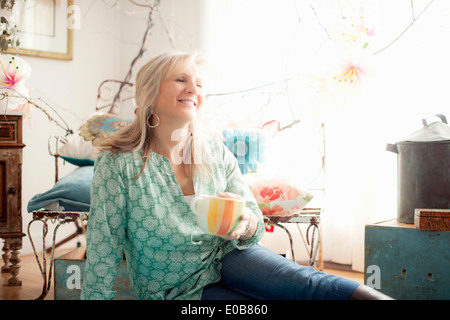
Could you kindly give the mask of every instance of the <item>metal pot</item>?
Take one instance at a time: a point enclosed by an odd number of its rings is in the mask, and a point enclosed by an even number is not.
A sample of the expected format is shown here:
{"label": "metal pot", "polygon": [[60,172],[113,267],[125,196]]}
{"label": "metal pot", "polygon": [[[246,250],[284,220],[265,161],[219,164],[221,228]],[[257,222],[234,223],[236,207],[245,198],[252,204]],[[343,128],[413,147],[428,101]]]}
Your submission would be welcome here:
{"label": "metal pot", "polygon": [[397,160],[398,172],[398,204],[397,221],[410,224],[414,223],[414,212],[416,208],[450,209],[450,128],[444,115],[438,114],[436,116],[442,120],[428,124],[426,119],[422,120],[423,124],[423,128],[415,132],[402,141],[392,144],[387,144],[387,150],[398,154]]}

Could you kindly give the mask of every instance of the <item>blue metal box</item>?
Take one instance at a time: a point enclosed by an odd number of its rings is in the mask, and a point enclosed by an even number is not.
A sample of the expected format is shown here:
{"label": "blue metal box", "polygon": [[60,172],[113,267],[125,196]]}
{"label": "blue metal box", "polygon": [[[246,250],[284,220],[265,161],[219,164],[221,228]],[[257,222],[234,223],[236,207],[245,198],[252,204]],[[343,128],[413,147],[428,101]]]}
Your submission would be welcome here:
{"label": "blue metal box", "polygon": [[[59,257],[54,260],[55,275],[54,280],[54,296],[55,300],[80,300],[81,288],[84,279],[85,257],[86,247],[81,247]],[[137,300],[136,296],[132,288],[128,275],[126,261],[123,261],[119,266],[119,270],[113,289],[117,291],[114,300]]]}
{"label": "blue metal box", "polygon": [[400,223],[396,220],[390,220],[365,226],[365,283],[369,285],[378,283],[378,287],[372,286],[382,292],[396,299],[420,300],[439,299],[450,299],[450,231],[438,231],[418,230],[411,224]]}

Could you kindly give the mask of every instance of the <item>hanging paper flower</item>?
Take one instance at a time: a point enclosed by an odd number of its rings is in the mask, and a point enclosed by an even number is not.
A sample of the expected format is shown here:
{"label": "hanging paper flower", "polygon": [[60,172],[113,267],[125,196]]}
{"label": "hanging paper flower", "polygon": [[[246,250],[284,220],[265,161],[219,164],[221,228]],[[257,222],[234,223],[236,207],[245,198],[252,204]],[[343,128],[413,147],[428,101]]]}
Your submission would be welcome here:
{"label": "hanging paper flower", "polygon": [[335,14],[336,19],[329,26],[328,30],[329,34],[333,40],[347,44],[359,48],[374,48],[373,43],[375,39],[376,28],[378,24],[379,16],[379,8],[376,1],[364,1],[354,0],[352,1],[340,1],[334,2],[330,6]]}
{"label": "hanging paper flower", "polygon": [[363,83],[372,73],[373,56],[368,52],[363,49],[353,49],[351,50],[344,50],[341,55],[338,62],[335,66],[334,70],[331,68],[328,78],[328,86],[332,89],[344,89],[341,87],[356,89],[358,89]]}
{"label": "hanging paper flower", "polygon": [[336,22],[335,26],[331,27],[329,32],[332,38],[337,41],[353,46],[356,48],[369,49],[374,48],[375,34],[375,25],[374,18],[370,17],[359,16],[341,20]]}
{"label": "hanging paper flower", "polygon": [[343,63],[343,67],[342,68],[344,71],[334,76],[333,79],[334,79],[339,82],[346,82],[352,84],[361,82],[362,76],[365,71],[363,67],[359,62],[351,61],[347,61]]}
{"label": "hanging paper flower", "polygon": [[23,109],[23,104],[27,104],[25,99],[28,95],[28,91],[25,86],[25,81],[30,77],[31,69],[28,63],[24,60],[18,57],[9,55],[1,54],[0,57],[0,95],[5,98],[0,101],[0,110],[10,110]]}
{"label": "hanging paper flower", "polygon": [[320,57],[320,61],[323,61],[322,70],[319,71],[316,78],[320,84],[320,91],[325,94],[328,102],[345,101],[346,99],[358,96],[364,84],[372,78],[373,74],[375,60],[373,55],[367,50],[330,42],[326,47],[326,52]]}

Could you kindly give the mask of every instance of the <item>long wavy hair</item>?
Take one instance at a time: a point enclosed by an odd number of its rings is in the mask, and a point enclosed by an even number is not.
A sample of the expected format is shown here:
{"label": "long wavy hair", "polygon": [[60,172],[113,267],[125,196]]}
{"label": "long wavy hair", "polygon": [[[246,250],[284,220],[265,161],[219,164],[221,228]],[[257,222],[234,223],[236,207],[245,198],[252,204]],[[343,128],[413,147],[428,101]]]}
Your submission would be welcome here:
{"label": "long wavy hair", "polygon": [[[152,152],[152,141],[154,138],[154,129],[149,126],[155,124],[155,120],[153,116],[153,111],[159,96],[160,86],[161,82],[165,80],[175,73],[182,72],[193,64],[200,66],[204,65],[205,61],[201,56],[196,53],[189,53],[171,52],[159,55],[152,59],[141,68],[136,75],[135,88],[136,93],[135,98],[137,108],[134,121],[131,124],[112,135],[102,139],[99,145],[99,151],[107,150],[113,153],[124,153],[137,151],[141,151],[144,163],[136,179],[140,177],[144,171]],[[191,124],[189,127],[190,134],[194,137],[189,141],[196,141],[196,143],[191,145],[191,152],[195,158],[195,152],[201,152],[201,148],[197,147],[198,143],[200,137],[195,137],[195,124]]]}

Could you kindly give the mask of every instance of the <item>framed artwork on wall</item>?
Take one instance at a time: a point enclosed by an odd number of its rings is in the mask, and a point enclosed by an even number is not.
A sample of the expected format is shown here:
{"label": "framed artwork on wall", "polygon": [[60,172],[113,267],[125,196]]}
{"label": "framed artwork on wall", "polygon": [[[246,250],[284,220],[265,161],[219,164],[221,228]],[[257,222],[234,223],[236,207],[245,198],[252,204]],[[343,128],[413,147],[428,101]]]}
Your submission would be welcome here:
{"label": "framed artwork on wall", "polygon": [[70,9],[73,4],[73,0],[27,0],[25,1],[17,1],[12,11],[12,17],[14,22],[18,28],[18,35],[20,40],[20,44],[19,48],[8,48],[8,53],[40,57],[45,58],[65,60],[72,60],[73,48],[73,32],[72,28],[68,27]]}

